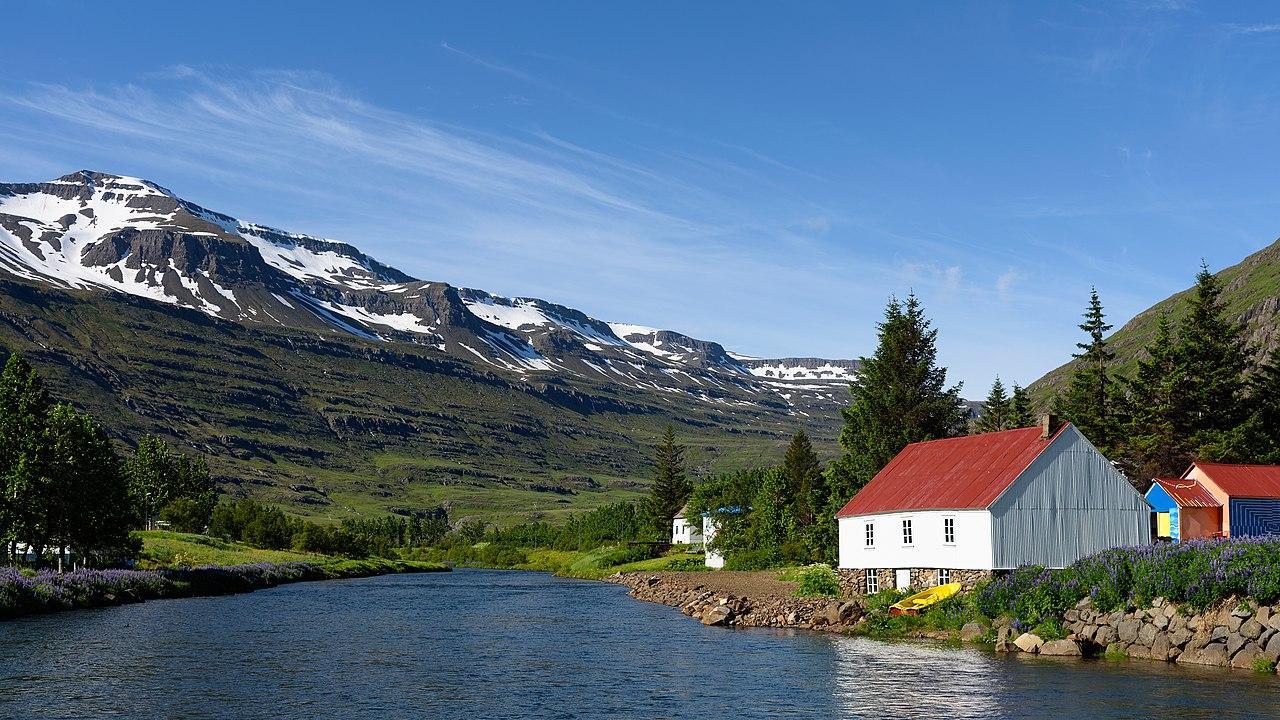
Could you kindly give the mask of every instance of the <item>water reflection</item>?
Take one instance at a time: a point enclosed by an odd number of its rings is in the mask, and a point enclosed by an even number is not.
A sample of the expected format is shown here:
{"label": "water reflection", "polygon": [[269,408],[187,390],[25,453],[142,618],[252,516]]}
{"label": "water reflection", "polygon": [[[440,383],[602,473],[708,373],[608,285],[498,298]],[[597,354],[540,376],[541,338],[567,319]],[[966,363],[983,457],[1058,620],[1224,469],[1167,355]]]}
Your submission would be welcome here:
{"label": "water reflection", "polygon": [[1277,679],[1244,672],[1200,671],[1153,663],[1122,664],[1013,658],[940,645],[891,643],[785,630],[730,631],[700,626],[667,607],[630,600],[618,586],[558,579],[539,574],[470,571],[439,575],[391,577],[287,586],[249,595],[169,601],[0,623],[0,717],[123,717],[428,718],[474,720],[485,718],[1000,718],[1004,717],[1175,718],[1276,717]]}

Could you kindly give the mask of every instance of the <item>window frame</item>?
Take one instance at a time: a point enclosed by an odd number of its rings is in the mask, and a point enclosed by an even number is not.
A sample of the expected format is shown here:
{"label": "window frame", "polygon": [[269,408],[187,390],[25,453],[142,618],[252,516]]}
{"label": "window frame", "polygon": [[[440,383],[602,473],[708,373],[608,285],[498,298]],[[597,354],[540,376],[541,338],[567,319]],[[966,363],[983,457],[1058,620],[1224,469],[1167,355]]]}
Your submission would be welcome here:
{"label": "window frame", "polygon": [[914,535],[912,518],[902,518],[902,538],[904,547],[914,547]]}
{"label": "window frame", "polygon": [[879,592],[878,579],[878,575],[876,569],[865,569],[864,576],[865,594],[872,595]]}
{"label": "window frame", "polygon": [[943,518],[943,545],[956,545],[956,525],[954,516],[948,516]]}
{"label": "window frame", "polygon": [[938,568],[938,585],[944,585],[951,582],[951,570],[948,568]]}
{"label": "window frame", "polygon": [[875,549],[875,526],[874,522],[866,522],[864,525],[864,548],[869,549]]}

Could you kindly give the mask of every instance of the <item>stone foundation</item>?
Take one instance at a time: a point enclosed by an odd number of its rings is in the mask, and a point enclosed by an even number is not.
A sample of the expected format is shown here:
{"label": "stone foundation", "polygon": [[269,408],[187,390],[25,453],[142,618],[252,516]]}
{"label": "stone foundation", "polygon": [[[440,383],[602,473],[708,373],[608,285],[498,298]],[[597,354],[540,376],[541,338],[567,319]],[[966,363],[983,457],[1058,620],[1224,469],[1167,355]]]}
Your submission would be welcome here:
{"label": "stone foundation", "polygon": [[[838,569],[842,592],[847,596],[866,595],[865,569]],[[960,582],[964,590],[972,590],[977,584],[992,577],[992,572],[987,570],[959,569],[950,569],[950,582]],[[939,585],[939,568],[910,568],[911,588],[924,589]],[[879,590],[895,588],[896,580],[896,569],[891,568],[885,569],[876,569]]]}

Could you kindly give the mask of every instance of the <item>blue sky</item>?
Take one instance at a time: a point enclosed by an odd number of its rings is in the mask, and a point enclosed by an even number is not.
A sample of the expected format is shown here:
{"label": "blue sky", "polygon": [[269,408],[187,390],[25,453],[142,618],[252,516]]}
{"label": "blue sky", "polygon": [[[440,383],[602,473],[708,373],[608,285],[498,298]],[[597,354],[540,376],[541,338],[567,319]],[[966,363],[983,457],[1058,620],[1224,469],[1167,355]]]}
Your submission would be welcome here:
{"label": "blue sky", "polygon": [[1096,285],[1116,324],[1189,283],[1202,257],[1217,270],[1271,243],[1280,230],[1280,7],[1181,2],[961,3],[414,3],[392,4],[246,3],[58,2],[30,0],[8,7],[0,65],[0,180],[44,180],[82,167],[146,177],[206,206],[249,220],[348,241],[420,278],[567,303],[596,317],[676,329],[752,355],[858,356],[874,349],[876,322],[889,295],[916,291],[940,330],[941,358],[971,397],[981,397],[995,375],[1025,384],[1069,357],[1090,285]]}

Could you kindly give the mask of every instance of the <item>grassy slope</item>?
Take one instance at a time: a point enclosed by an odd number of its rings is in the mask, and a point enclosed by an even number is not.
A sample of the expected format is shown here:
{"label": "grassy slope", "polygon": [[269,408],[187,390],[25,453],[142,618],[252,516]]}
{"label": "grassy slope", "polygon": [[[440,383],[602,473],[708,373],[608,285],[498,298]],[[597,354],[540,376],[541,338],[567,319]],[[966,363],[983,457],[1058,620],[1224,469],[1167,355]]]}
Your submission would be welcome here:
{"label": "grassy slope", "polygon": [[[1250,256],[1241,262],[1216,273],[1224,288],[1224,298],[1231,315],[1246,320],[1251,346],[1268,350],[1280,343],[1280,240],[1270,246]],[[1193,289],[1187,289],[1164,300],[1136,316],[1113,334],[1108,340],[1117,357],[1117,365],[1121,373],[1130,375],[1142,350],[1153,338],[1158,318],[1165,313],[1176,323],[1186,314]],[[1051,371],[1029,387],[1036,400],[1045,400],[1064,387],[1073,363],[1069,363]],[[1192,267],[1187,274],[1195,273]]]}
{"label": "grassy slope", "polygon": [[[641,495],[647,482],[651,448],[666,421],[674,421],[692,468],[717,470],[776,462],[798,422],[781,407],[711,405],[681,396],[530,374],[528,379],[500,375],[413,344],[365,342],[344,336],[251,328],[135,298],[98,293],[52,291],[0,279],[0,344],[24,352],[57,395],[91,412],[122,442],[153,432],[206,453],[224,491],[280,504],[295,514],[330,519],[448,503],[455,518],[480,517],[502,523],[533,517],[551,517]],[[837,417],[809,424],[819,447],[833,448]]]}
{"label": "grassy slope", "polygon": [[322,566],[334,576],[354,575],[376,571],[429,570],[443,568],[441,563],[406,561],[391,561],[377,558],[354,560],[319,554],[257,549],[240,543],[224,541],[206,536],[163,531],[144,531],[137,534],[143,538],[144,548],[139,560],[139,569],[154,569],[174,567],[227,566],[263,563],[280,563],[303,562]]}

